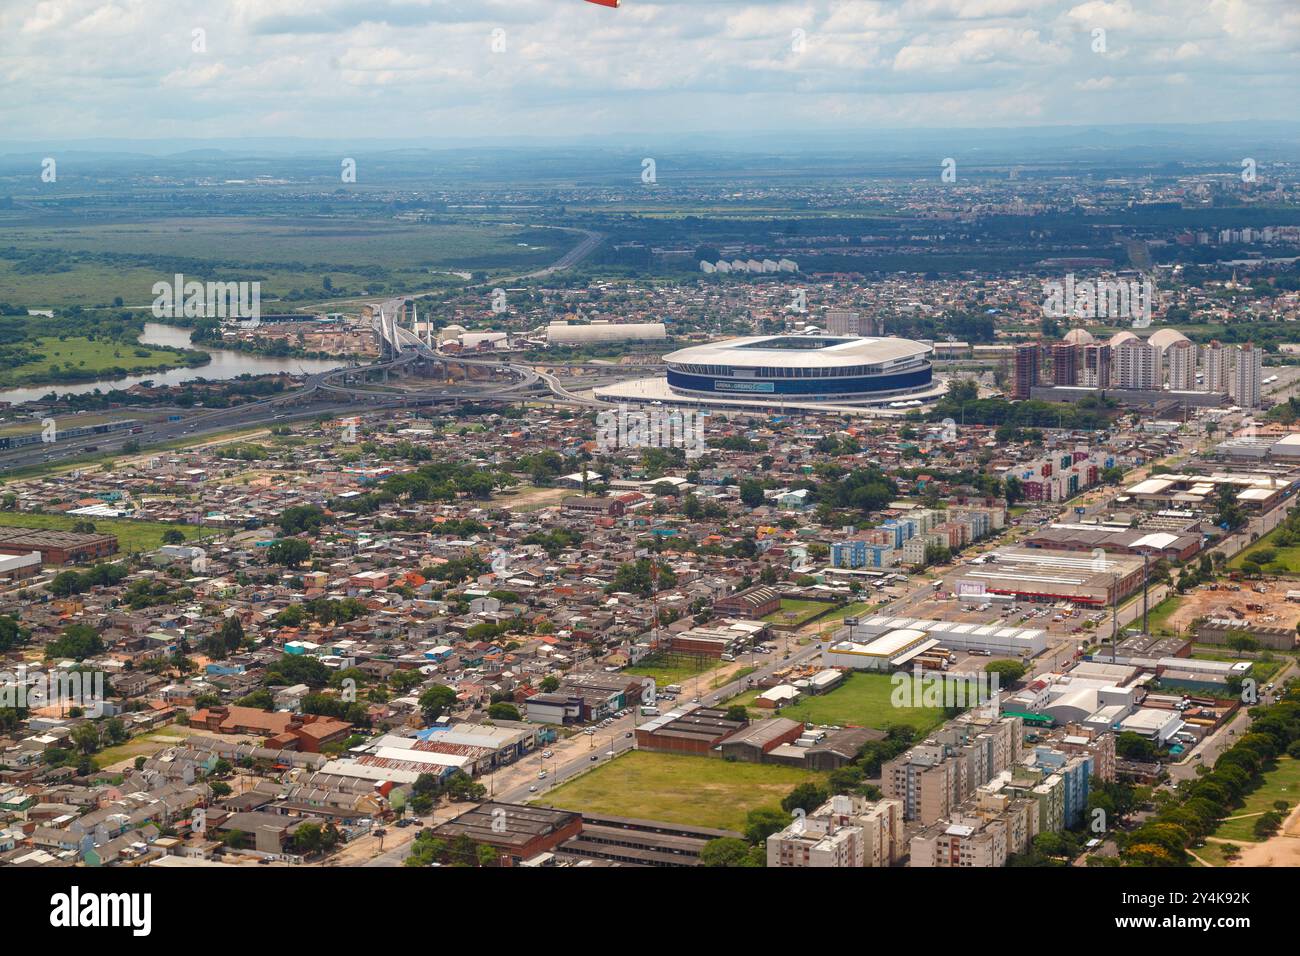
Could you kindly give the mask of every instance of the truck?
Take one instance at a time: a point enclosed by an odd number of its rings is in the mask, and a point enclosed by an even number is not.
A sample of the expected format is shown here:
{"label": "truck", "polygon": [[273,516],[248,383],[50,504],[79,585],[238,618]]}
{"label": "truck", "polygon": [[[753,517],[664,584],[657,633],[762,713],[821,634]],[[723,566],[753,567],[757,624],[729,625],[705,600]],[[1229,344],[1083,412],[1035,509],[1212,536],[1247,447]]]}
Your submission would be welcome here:
{"label": "truck", "polygon": [[669,684],[664,689],[665,693],[679,695],[682,691],[681,685],[676,684]]}
{"label": "truck", "polygon": [[658,707],[650,706],[640,706],[640,715],[644,717],[649,716],[660,716],[660,710]]}

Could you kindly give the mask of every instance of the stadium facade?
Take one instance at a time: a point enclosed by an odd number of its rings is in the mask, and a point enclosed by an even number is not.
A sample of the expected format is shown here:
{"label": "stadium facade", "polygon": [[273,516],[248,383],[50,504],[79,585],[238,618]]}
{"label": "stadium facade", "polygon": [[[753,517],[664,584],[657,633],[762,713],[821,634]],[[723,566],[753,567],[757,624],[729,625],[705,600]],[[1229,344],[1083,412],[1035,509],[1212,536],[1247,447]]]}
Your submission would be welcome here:
{"label": "stadium facade", "polygon": [[836,404],[879,403],[883,400],[904,398],[932,390],[931,346],[895,337],[856,337],[778,334],[733,339],[679,350],[664,356],[669,390],[675,395],[697,398],[759,398],[795,402],[823,402]]}

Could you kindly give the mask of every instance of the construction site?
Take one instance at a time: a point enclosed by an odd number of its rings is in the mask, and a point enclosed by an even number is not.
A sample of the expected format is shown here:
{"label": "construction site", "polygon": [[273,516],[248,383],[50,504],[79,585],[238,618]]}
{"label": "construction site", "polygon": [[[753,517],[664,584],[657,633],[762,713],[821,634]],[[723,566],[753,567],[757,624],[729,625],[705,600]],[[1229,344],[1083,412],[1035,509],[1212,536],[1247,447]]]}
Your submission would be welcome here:
{"label": "construction site", "polygon": [[1293,587],[1294,582],[1280,581],[1242,581],[1204,584],[1190,590],[1183,596],[1170,599],[1177,603],[1173,610],[1160,616],[1163,629],[1176,634],[1188,634],[1195,622],[1231,622],[1241,629],[1286,630],[1294,636],[1300,620],[1300,591]]}

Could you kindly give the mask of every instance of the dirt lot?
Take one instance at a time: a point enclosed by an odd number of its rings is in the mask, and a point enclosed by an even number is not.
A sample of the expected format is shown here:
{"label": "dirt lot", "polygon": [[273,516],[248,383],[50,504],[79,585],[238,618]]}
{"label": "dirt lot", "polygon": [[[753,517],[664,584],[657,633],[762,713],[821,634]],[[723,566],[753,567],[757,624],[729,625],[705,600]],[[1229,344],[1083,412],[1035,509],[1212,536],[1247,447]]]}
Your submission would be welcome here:
{"label": "dirt lot", "polygon": [[[1185,632],[1197,617],[1233,618],[1248,623],[1284,627],[1292,630],[1300,620],[1300,602],[1287,601],[1285,596],[1289,586],[1286,582],[1264,582],[1260,586],[1270,589],[1264,594],[1255,593],[1248,583],[1242,583],[1240,591],[1223,590],[1223,585],[1216,591],[1194,589],[1185,595],[1177,608],[1167,619],[1166,628],[1178,632]],[[1246,604],[1262,605],[1265,610],[1253,611],[1247,609]],[[1245,617],[1234,615],[1230,608],[1237,608]]]}
{"label": "dirt lot", "polygon": [[581,493],[572,489],[524,487],[516,493],[503,496],[498,502],[501,507],[517,513],[527,512],[558,504],[566,496]]}
{"label": "dirt lot", "polygon": [[1281,831],[1266,841],[1258,844],[1237,844],[1243,848],[1240,857],[1231,865],[1249,867],[1292,867],[1300,865],[1300,805],[1289,816],[1285,822]]}

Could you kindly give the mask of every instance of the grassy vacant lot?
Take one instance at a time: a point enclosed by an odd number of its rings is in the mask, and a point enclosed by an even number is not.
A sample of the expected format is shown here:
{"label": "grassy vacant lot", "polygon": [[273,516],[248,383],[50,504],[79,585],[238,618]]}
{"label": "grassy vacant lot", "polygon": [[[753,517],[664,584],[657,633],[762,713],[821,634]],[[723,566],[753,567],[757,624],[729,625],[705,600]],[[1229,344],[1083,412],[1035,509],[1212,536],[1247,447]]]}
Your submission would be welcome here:
{"label": "grassy vacant lot", "polygon": [[1252,793],[1246,796],[1244,806],[1233,810],[1229,818],[1222,821],[1211,836],[1237,843],[1258,842],[1253,831],[1256,820],[1265,812],[1272,809],[1275,801],[1284,801],[1293,809],[1300,798],[1300,761],[1282,755],[1277,761],[1274,768],[1265,772],[1263,784]]}
{"label": "grassy vacant lot", "polygon": [[777,624],[801,625],[810,618],[826,610],[830,605],[825,602],[806,600],[782,599],[780,609],[764,617],[765,622]]}
{"label": "grassy vacant lot", "polygon": [[[1273,543],[1278,529],[1274,529],[1258,541],[1238,554],[1228,561],[1227,567],[1234,570],[1239,570],[1244,562],[1253,560],[1267,568],[1269,574],[1280,568],[1286,569],[1283,573],[1300,575],[1300,546],[1278,547]],[[1274,550],[1276,554],[1270,562],[1260,562],[1251,555],[1264,549]]]}
{"label": "grassy vacant lot", "polygon": [[[921,734],[943,722],[942,709],[921,707],[903,708],[893,706],[891,699],[893,688],[888,674],[858,673],[849,676],[840,687],[826,694],[805,698],[780,710],[780,716],[807,722],[845,726],[864,726],[883,730],[891,725],[901,724],[913,727]],[[759,691],[750,691],[730,702],[751,705]]]}
{"label": "grassy vacant lot", "polygon": [[780,801],[800,782],[822,779],[823,775],[780,765],[730,762],[717,758],[630,751],[569,783],[561,785],[536,803],[567,809],[742,831],[748,811],[760,808],[779,808]]}
{"label": "grassy vacant lot", "polygon": [[107,748],[93,756],[98,768],[107,768],[126,760],[133,760],[138,756],[150,756],[177,744],[178,740],[182,740],[190,736],[188,729],[177,725],[169,724],[148,733],[137,736],[117,746]]}
{"label": "grassy vacant lot", "polygon": [[120,552],[125,554],[153,550],[161,546],[163,533],[170,529],[179,530],[189,541],[212,533],[211,529],[202,528],[194,525],[126,519],[80,518],[75,516],[42,514],[18,512],[0,512],[0,527],[9,527],[70,530],[77,521],[91,520],[98,532],[118,535]]}
{"label": "grassy vacant lot", "polygon": [[718,660],[704,656],[662,653],[649,656],[637,665],[625,668],[623,672],[634,676],[653,677],[658,687],[674,684],[681,684],[700,674],[715,668],[720,664]]}
{"label": "grassy vacant lot", "polygon": [[1182,597],[1173,593],[1150,610],[1149,615],[1149,630],[1153,633],[1174,633],[1168,626],[1168,620],[1178,609],[1182,601]]}
{"label": "grassy vacant lot", "polygon": [[19,384],[64,381],[68,372],[89,373],[101,373],[111,369],[120,369],[127,373],[154,371],[184,365],[179,351],[141,346],[132,346],[112,341],[95,341],[79,336],[70,336],[62,339],[47,337],[37,339],[30,343],[45,359],[0,370],[0,384]]}
{"label": "grassy vacant lot", "polygon": [[838,622],[849,616],[861,616],[869,614],[876,610],[881,605],[871,602],[859,601],[845,605],[831,612],[817,622],[819,628]]}

